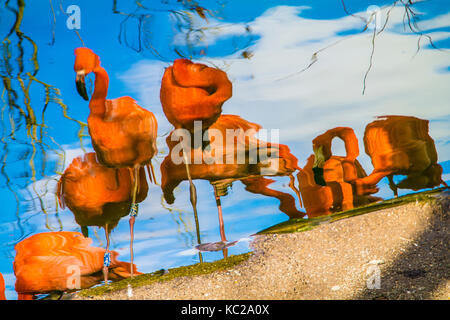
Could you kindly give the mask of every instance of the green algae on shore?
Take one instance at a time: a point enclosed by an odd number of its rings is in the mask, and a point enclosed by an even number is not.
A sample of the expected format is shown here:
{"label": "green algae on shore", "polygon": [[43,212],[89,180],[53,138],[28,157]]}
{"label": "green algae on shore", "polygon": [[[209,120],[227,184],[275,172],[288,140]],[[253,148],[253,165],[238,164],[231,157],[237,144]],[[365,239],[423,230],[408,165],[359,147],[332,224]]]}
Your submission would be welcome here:
{"label": "green algae on shore", "polygon": [[394,207],[416,201],[421,202],[433,201],[435,196],[448,188],[443,187],[416,193],[410,194],[399,197],[374,203],[349,210],[336,213],[329,215],[316,217],[307,219],[299,218],[289,220],[270,227],[256,233],[256,235],[266,234],[285,233],[302,232],[310,230],[321,224],[327,223],[331,223],[336,221],[371,212]]}
{"label": "green algae on shore", "polygon": [[247,260],[250,256],[251,252],[235,255],[233,255],[227,258],[212,262],[205,262],[187,266],[183,266],[171,269],[165,270],[162,269],[152,273],[136,276],[132,279],[126,279],[106,285],[99,286],[82,290],[76,294],[81,297],[91,297],[126,289],[129,283],[134,288],[151,284],[157,282],[168,281],[178,277],[189,276],[202,275],[211,273],[215,271],[228,269],[237,265]]}

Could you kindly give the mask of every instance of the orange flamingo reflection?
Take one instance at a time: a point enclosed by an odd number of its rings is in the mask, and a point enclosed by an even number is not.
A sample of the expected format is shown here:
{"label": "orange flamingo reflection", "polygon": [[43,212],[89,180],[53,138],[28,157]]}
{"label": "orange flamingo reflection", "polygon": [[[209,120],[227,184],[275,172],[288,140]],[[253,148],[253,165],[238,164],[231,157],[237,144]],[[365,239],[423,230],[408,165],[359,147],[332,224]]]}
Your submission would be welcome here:
{"label": "orange flamingo reflection", "polygon": [[132,203],[130,215],[130,247],[131,265],[133,261],[133,230],[138,208],[136,201],[139,179],[139,168],[151,164],[151,160],[156,152],[157,121],[153,113],[141,107],[130,97],[122,97],[111,100],[106,100],[109,82],[109,78],[105,69],[101,67],[99,57],[91,50],[87,48],[76,48],[75,53],[75,60],[74,69],[77,75],[76,80],[77,90],[84,99],[88,100],[85,84],[85,76],[92,72],[95,74],[95,88],[89,104],[90,112],[88,119],[88,127],[94,149],[101,164],[109,167],[118,168],[126,167],[134,171],[133,182]]}
{"label": "orange flamingo reflection", "polygon": [[[296,208],[296,200],[291,194],[271,189],[268,186],[274,182],[275,180],[262,177],[251,177],[240,180],[245,186],[245,190],[254,193],[276,198],[280,202],[279,206],[279,210],[287,215],[291,218],[297,218],[305,215],[300,211]],[[293,184],[293,179],[292,182],[291,188],[299,197],[299,192]],[[302,198],[298,198],[300,202]],[[292,174],[289,176],[293,178]]]}
{"label": "orange flamingo reflection", "polygon": [[[379,200],[380,198],[369,196],[362,196],[355,194],[353,184],[367,175],[357,159],[359,153],[358,141],[352,128],[346,127],[338,127],[329,130],[313,140],[313,149],[315,154],[309,157],[305,166],[298,174],[299,186],[305,208],[308,216],[313,217],[328,214],[339,211],[352,209],[353,207]],[[336,156],[332,156],[331,147],[332,140],[336,137],[340,138],[345,142],[346,157]],[[377,192],[377,188],[372,188],[371,193]]]}
{"label": "orange flamingo reflection", "polygon": [[[177,129],[186,129],[193,133],[198,120],[201,123],[200,128],[202,132],[210,127],[219,117],[222,111],[222,104],[232,96],[232,85],[224,71],[218,69],[209,67],[203,64],[194,63],[186,59],[176,59],[172,65],[166,69],[162,79],[160,93],[160,98],[163,110],[169,122]],[[190,172],[190,167],[186,153],[183,150],[183,156],[185,164],[185,168],[190,187],[190,201],[193,208],[197,232],[197,243],[201,243],[199,231],[197,210],[196,206],[197,200],[197,195],[195,185],[193,184]],[[199,254],[200,262],[202,262],[201,254]],[[197,148],[202,148],[202,146],[194,146]]]}
{"label": "orange flamingo reflection", "polygon": [[0,272],[0,300],[6,300],[5,291],[5,282],[2,274]]}
{"label": "orange flamingo reflection", "polygon": [[206,129],[216,121],[222,112],[222,104],[232,96],[232,85],[224,71],[218,69],[209,67],[203,64],[193,63],[186,59],[176,59],[172,65],[166,69],[162,79],[160,95],[163,110],[168,120],[176,129],[183,128],[193,131],[194,127],[194,121],[202,121],[202,129]]}
{"label": "orange flamingo reflection", "polygon": [[[384,116],[366,126],[364,137],[365,151],[371,158],[374,169],[370,175],[358,181],[356,185],[358,194],[367,194],[383,177],[388,177],[390,187],[393,191],[396,197],[398,194],[398,188],[403,188],[415,190],[426,188],[431,188],[443,184],[447,186],[442,179],[442,168],[437,162],[438,158],[434,142],[429,133],[429,121],[410,116]],[[393,183],[393,175],[406,175],[406,178],[397,184]]]}
{"label": "orange flamingo reflection", "polygon": [[314,160],[314,165],[313,167],[315,182],[320,185],[325,185],[323,177],[323,167],[325,162],[331,158],[332,154],[331,145],[332,147],[332,140],[336,137],[338,137],[344,141],[347,156],[342,159],[343,172],[345,181],[351,181],[357,179],[355,161],[359,153],[358,141],[352,128],[346,127],[337,127],[327,131],[323,134],[313,139],[313,150],[315,155]]}
{"label": "orange flamingo reflection", "polygon": [[[60,205],[63,209],[66,205],[73,212],[76,221],[82,228],[83,234],[87,237],[87,226],[95,226],[104,227],[106,238],[106,253],[109,253],[109,235],[112,229],[116,227],[120,219],[129,213],[132,203],[132,176],[127,168],[120,168],[116,169],[103,166],[97,160],[96,153],[88,153],[81,157],[75,158],[62,175],[58,183],[58,189],[57,194]],[[136,196],[136,203],[142,202],[147,197],[148,187],[144,169],[140,167],[139,178],[139,189]],[[105,284],[108,279],[108,267],[104,266],[105,278]]]}
{"label": "orange flamingo reflection", "polygon": [[[191,152],[190,167],[190,175],[193,180],[198,179],[208,180],[213,185],[218,211],[222,242],[226,242],[220,197],[226,195],[228,187],[236,180],[240,180],[250,192],[277,197],[280,201],[280,209],[291,218],[303,216],[305,214],[295,209],[295,200],[291,195],[272,190],[267,187],[273,180],[265,179],[261,175],[280,176],[288,176],[292,179],[290,186],[299,195],[294,185],[294,178],[292,174],[298,167],[297,158],[291,154],[289,149],[286,145],[262,142],[253,136],[262,127],[257,124],[249,122],[236,115],[221,115],[218,119],[206,132],[210,139],[209,145],[202,154],[203,162],[195,163],[195,152]],[[175,201],[173,190],[183,181],[189,179],[182,163],[177,164],[173,161],[178,143],[172,141],[172,133],[166,140],[169,147],[169,154],[161,164],[161,185],[165,199],[170,205]],[[256,161],[250,161],[252,150],[263,149],[273,157],[272,162]],[[237,134],[223,143],[228,130],[239,131],[249,133],[241,135]],[[240,162],[238,152],[240,147],[244,156],[245,162]],[[232,150],[232,155],[228,152]]]}
{"label": "orange flamingo reflection", "polygon": [[[103,258],[106,250],[91,246],[93,239],[85,238],[81,233],[64,231],[62,232],[48,232],[35,234],[15,245],[16,255],[13,265],[16,278],[15,288],[20,300],[33,299],[35,294],[43,293],[72,291],[90,287],[102,281]],[[118,253],[112,250],[109,270],[110,278],[115,281],[130,277],[130,268],[132,268],[135,274],[141,274],[137,270],[135,265],[117,260]]]}

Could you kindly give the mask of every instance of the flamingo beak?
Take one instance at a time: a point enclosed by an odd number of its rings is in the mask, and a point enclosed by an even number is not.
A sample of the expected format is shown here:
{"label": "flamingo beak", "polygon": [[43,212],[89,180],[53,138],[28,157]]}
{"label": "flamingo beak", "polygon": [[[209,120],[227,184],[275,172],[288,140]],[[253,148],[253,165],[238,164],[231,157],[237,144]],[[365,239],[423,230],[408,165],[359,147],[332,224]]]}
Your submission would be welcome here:
{"label": "flamingo beak", "polygon": [[314,155],[315,155],[313,167],[312,169],[314,174],[314,179],[315,183],[322,186],[326,186],[326,182],[324,178],[324,171],[323,167],[325,162],[325,157],[323,153],[323,146],[319,146],[321,147],[313,147]]}
{"label": "flamingo beak", "polygon": [[76,77],[76,86],[77,90],[80,95],[84,100],[89,101],[89,98],[87,94],[85,83],[85,74],[84,70],[80,70],[82,71],[78,71]]}

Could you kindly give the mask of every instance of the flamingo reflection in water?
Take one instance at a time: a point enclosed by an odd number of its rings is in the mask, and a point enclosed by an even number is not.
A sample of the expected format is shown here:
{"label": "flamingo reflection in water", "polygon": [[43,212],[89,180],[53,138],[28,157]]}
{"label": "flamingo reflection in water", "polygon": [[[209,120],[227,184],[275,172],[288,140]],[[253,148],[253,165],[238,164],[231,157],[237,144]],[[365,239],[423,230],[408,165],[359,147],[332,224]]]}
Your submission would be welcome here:
{"label": "flamingo reflection in water", "polygon": [[[106,259],[110,260],[110,254],[109,247],[110,243],[109,236],[112,229],[116,227],[120,219],[129,213],[132,203],[132,176],[127,168],[120,168],[116,169],[103,166],[97,160],[96,154],[92,152],[80,157],[75,158],[62,175],[58,183],[58,189],[57,194],[60,206],[63,208],[66,206],[73,212],[76,222],[81,226],[84,236],[88,237],[88,231],[87,226],[98,226],[104,228],[106,237]],[[142,202],[147,197],[148,187],[144,169],[140,167],[139,176],[139,189],[137,190],[136,203]],[[104,272],[104,278],[106,284],[108,280],[108,267],[109,261],[105,261]]]}
{"label": "flamingo reflection in water", "polygon": [[[352,128],[346,127],[338,127],[329,130],[313,140],[313,148],[314,154],[309,157],[305,166],[298,174],[299,186],[305,208],[309,217],[314,217],[328,214],[339,211],[352,209],[353,207],[380,200],[380,198],[367,195],[359,195],[354,192],[354,184],[362,178],[368,176],[358,161],[359,150],[358,141]],[[346,157],[332,155],[331,147],[332,141],[336,136],[344,141],[346,152]],[[375,193],[379,190],[372,186],[369,193]]]}
{"label": "flamingo reflection in water", "polygon": [[[129,168],[133,173],[132,203],[130,214],[130,247],[131,265],[133,261],[133,232],[135,220],[138,210],[136,199],[137,191],[139,187],[139,174],[141,166],[146,166],[152,173],[151,160],[157,151],[156,145],[157,129],[157,122],[153,113],[141,107],[130,97],[122,97],[111,100],[106,100],[109,82],[109,78],[105,69],[101,67],[99,57],[91,50],[87,48],[76,48],[75,53],[75,60],[74,69],[76,73],[76,83],[78,92],[85,100],[89,100],[85,85],[85,76],[92,72],[95,74],[95,88],[89,103],[90,113],[88,119],[88,127],[94,149],[101,164],[113,168]],[[130,273],[133,277],[133,269]]]}
{"label": "flamingo reflection in water", "polygon": [[[371,158],[374,169],[370,175],[358,181],[356,185],[358,194],[367,194],[383,177],[388,177],[390,187],[393,191],[396,198],[398,195],[398,188],[417,190],[438,186],[442,184],[448,186],[442,179],[443,168],[437,163],[438,157],[434,141],[429,134],[429,121],[410,116],[383,116],[366,126],[364,137],[365,151]],[[404,179],[397,184],[393,180],[393,175],[407,175]]]}
{"label": "flamingo reflection in water", "polygon": [[[224,248],[236,242],[228,243],[225,234],[220,197],[226,195],[228,188],[234,181],[239,180],[245,185],[248,191],[269,196],[274,196],[280,200],[280,210],[287,214],[291,219],[301,217],[305,214],[296,209],[294,197],[289,194],[269,189],[267,186],[274,180],[264,178],[263,175],[276,176],[289,176],[291,180],[290,185],[299,197],[299,194],[294,185],[295,180],[292,174],[298,167],[297,158],[291,154],[287,145],[264,142],[253,137],[261,127],[257,124],[249,122],[236,115],[221,115],[216,122],[205,131],[205,136],[209,138],[209,144],[202,153],[202,162],[195,161],[196,153],[192,152],[189,160],[190,164],[190,174],[192,179],[199,179],[208,180],[213,187],[218,211],[221,239],[221,243],[200,245],[199,248],[205,248],[210,247],[218,249]],[[187,173],[180,161],[176,161],[182,157],[180,143],[174,142],[172,137],[177,131],[173,131],[166,140],[169,147],[169,154],[161,164],[161,185],[165,199],[171,205],[175,200],[173,190],[183,181],[188,179]],[[229,131],[235,132],[232,139],[225,139]],[[259,157],[261,154],[269,156],[264,160]]]}
{"label": "flamingo reflection in water", "polygon": [[0,272],[0,300],[6,300],[5,291],[5,282],[2,274]]}
{"label": "flamingo reflection in water", "polygon": [[[30,300],[40,293],[63,292],[86,288],[90,287],[102,281],[103,258],[105,253],[105,249],[91,246],[93,240],[85,237],[80,233],[63,231],[61,232],[48,232],[35,234],[18,243],[15,247],[16,253],[13,265],[16,278],[15,288],[20,300]],[[137,270],[135,265],[117,260],[118,253],[112,250],[109,271],[110,279],[117,281],[131,276],[130,269],[136,274],[141,274]]]}
{"label": "flamingo reflection in water", "polygon": [[[199,129],[201,134],[213,124],[219,117],[222,111],[222,104],[232,96],[232,85],[224,71],[198,63],[194,63],[187,59],[176,59],[173,64],[165,70],[161,83],[160,98],[163,110],[169,122],[177,129],[186,129],[192,134],[197,134],[200,132],[194,132],[196,128],[196,122],[200,123]],[[197,201],[197,196],[195,186],[192,181],[190,171],[190,165],[188,162],[188,155],[183,150],[183,157],[190,187],[190,200],[193,208],[197,231],[197,243],[201,243],[200,235],[198,229],[198,218],[196,205]],[[194,149],[203,149],[204,145],[193,145]],[[200,261],[202,261],[201,254]]]}

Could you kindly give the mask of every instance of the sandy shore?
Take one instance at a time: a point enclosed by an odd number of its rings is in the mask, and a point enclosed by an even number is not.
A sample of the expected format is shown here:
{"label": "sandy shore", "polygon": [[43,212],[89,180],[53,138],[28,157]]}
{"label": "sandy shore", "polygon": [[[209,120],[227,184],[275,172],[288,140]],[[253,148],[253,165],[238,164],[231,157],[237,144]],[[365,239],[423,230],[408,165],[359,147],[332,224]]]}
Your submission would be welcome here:
{"label": "sandy shore", "polygon": [[[205,275],[180,277],[172,280],[135,288],[133,299],[336,299],[450,299],[450,234],[449,230],[450,200],[448,196],[440,196],[436,201],[415,202],[338,221],[333,223],[321,225],[311,231],[288,234],[257,235],[252,245],[254,251],[249,259],[230,269]],[[125,290],[115,292],[93,297],[93,299],[128,299]]]}

